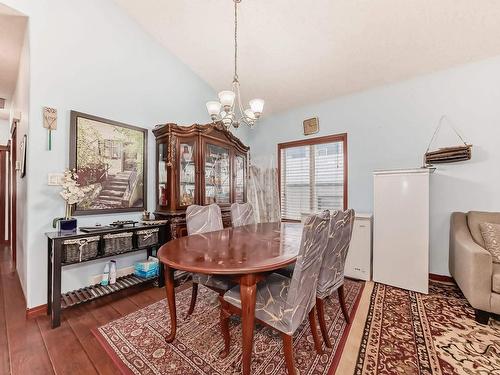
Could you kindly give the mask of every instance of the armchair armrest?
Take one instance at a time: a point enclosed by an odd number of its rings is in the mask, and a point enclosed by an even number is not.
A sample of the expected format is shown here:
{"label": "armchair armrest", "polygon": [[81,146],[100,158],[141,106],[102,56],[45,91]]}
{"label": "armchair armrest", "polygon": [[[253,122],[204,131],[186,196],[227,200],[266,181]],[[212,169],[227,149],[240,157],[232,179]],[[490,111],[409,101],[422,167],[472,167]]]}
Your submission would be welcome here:
{"label": "armchair armrest", "polygon": [[491,254],[473,240],[468,227],[465,213],[455,212],[451,214],[450,233],[450,247],[449,262],[450,272],[470,304],[476,309],[490,311],[491,308],[490,301],[492,290],[492,277],[493,267]]}

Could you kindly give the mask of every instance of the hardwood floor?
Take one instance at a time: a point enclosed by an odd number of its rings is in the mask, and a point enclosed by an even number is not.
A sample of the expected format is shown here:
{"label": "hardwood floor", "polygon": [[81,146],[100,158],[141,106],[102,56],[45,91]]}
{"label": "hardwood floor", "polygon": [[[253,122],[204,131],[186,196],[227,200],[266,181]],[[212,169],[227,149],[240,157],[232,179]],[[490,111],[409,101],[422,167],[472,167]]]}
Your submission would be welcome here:
{"label": "hardwood floor", "polygon": [[114,364],[98,343],[91,330],[113,320],[166,297],[164,288],[139,287],[134,290],[129,289],[81,306],[65,310],[62,315],[61,326],[55,329],[51,329],[48,315],[29,320],[25,317],[26,307],[20,283],[10,258],[10,250],[6,247],[0,247],[0,374],[120,374]]}

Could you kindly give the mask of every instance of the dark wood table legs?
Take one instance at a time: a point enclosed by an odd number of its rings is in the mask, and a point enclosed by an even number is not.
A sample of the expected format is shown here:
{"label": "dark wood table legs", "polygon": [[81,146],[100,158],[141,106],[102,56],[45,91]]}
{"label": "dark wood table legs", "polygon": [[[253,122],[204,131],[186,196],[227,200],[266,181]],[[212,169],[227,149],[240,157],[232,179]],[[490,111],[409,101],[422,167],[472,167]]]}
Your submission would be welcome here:
{"label": "dark wood table legs", "polygon": [[52,239],[48,239],[48,247],[47,251],[48,257],[47,262],[48,266],[47,279],[47,315],[50,315],[52,310],[52,261],[53,245],[53,241]]}
{"label": "dark wood table legs", "polygon": [[[240,283],[241,306],[242,314],[242,374],[249,375],[251,370],[251,360],[252,356],[255,319],[256,289],[257,279],[255,274],[242,275],[239,281]],[[170,343],[175,339],[177,322],[175,296],[174,275],[174,269],[164,264],[164,271],[165,283],[171,326],[171,330],[169,334],[166,338],[166,342]]]}
{"label": "dark wood table legs", "polygon": [[177,323],[176,310],[175,292],[174,277],[174,271],[176,271],[167,265],[164,265],[164,272],[165,284],[171,324],[171,329],[170,334],[166,338],[166,342],[170,343],[175,339]]}
{"label": "dark wood table legs", "polygon": [[253,347],[253,342],[255,319],[256,289],[257,278],[255,274],[242,275],[240,279],[240,292],[242,316],[242,373],[245,375],[249,375],[251,372],[251,362]]}
{"label": "dark wood table legs", "polygon": [[55,328],[60,326],[61,304],[61,251],[62,245],[60,241],[58,241],[53,245],[52,261],[51,265],[52,269],[52,277],[51,300],[50,304],[51,306],[51,327]]}

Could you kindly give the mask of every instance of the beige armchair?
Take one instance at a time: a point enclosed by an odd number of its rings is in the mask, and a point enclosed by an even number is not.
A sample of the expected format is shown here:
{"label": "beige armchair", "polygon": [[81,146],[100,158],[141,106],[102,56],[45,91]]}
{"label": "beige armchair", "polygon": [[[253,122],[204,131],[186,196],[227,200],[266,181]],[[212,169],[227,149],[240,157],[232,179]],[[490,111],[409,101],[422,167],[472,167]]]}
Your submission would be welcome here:
{"label": "beige armchair", "polygon": [[451,214],[450,237],[450,248],[449,265],[451,274],[467,299],[475,310],[477,323],[487,324],[490,314],[500,314],[500,263],[493,263],[491,254],[484,247],[484,242],[478,225],[483,222],[500,223],[500,213],[470,211],[469,213],[455,212]]}

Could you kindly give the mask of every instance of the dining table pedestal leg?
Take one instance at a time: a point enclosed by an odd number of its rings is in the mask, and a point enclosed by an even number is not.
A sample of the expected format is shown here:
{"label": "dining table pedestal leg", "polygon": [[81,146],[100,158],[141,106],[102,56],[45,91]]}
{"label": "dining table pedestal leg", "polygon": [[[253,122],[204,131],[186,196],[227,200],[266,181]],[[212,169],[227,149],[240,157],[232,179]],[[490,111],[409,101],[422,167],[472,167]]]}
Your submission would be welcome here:
{"label": "dining table pedestal leg", "polygon": [[243,375],[249,375],[251,370],[251,362],[253,347],[253,342],[255,319],[256,289],[257,279],[255,274],[248,274],[241,277],[240,282],[240,291],[242,320],[242,371]]}
{"label": "dining table pedestal leg", "polygon": [[164,271],[165,285],[167,297],[171,326],[170,334],[166,338],[166,342],[170,343],[175,339],[177,323],[176,310],[175,294],[174,275],[175,270],[165,264],[164,267]]}

